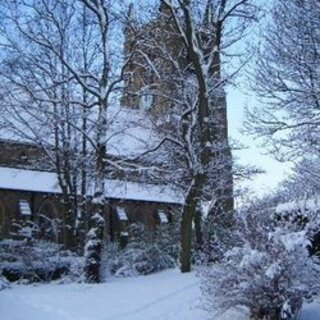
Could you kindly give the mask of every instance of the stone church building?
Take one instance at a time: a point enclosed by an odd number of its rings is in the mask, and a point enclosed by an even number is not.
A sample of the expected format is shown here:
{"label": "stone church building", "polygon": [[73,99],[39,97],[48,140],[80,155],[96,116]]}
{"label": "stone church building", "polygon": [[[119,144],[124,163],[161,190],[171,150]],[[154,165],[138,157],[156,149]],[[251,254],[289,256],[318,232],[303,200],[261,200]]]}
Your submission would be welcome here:
{"label": "stone church building", "polygon": [[[42,149],[30,143],[4,140],[0,140],[0,238],[8,237],[17,231],[16,224],[22,224],[30,220],[38,224],[41,228],[40,232],[42,237],[54,241],[54,235],[46,231],[52,221],[64,221],[64,208],[61,190],[56,173],[47,169],[40,170],[35,168],[34,164],[42,155]],[[161,223],[169,223],[174,213],[182,203],[182,196],[174,190],[170,190],[168,186],[117,179],[105,179],[107,204],[105,210],[105,216],[107,223],[107,232],[115,241],[130,223],[140,222],[152,228]],[[89,213],[93,211],[92,197],[88,196],[86,205]],[[58,241],[64,242],[63,228]]]}
{"label": "stone church building", "polygon": [[[165,130],[174,130],[179,113],[169,101],[182,94],[192,94],[192,76],[190,75],[189,87],[182,88],[176,77],[170,61],[166,61],[159,50],[155,47],[147,53],[158,72],[153,70],[141,61],[146,57],[138,54],[134,55],[126,70],[125,87],[120,103],[119,111],[114,112],[120,120],[112,122],[109,145],[107,149],[111,157],[121,158],[127,156],[133,150],[142,152],[155,145],[159,140],[156,133]],[[46,227],[52,220],[57,219],[64,221],[64,211],[62,193],[57,176],[52,167],[46,163],[46,155],[42,147],[36,143],[0,133],[0,237],[8,237],[15,229],[14,221],[24,221],[31,220],[43,226],[41,230],[42,236],[50,238],[51,234],[46,234]],[[130,223],[137,222],[144,223],[152,228],[161,223],[168,223],[183,203],[182,193],[169,185],[147,181],[138,177],[126,177],[119,171],[113,171],[105,181],[107,205],[105,211],[108,233],[112,239],[117,239]],[[138,40],[132,36],[133,29],[130,25],[124,29],[125,37],[124,51],[127,55],[133,50],[142,51],[146,50],[144,36],[151,36],[155,42],[165,43],[165,49],[174,57],[179,57],[179,69],[184,70],[186,75],[191,74],[188,70],[188,58],[184,53],[181,40],[173,31],[173,25],[166,13],[166,9],[161,4],[158,15],[154,20],[141,27],[145,32],[141,32]],[[219,139],[228,141],[226,102],[225,93],[221,92],[216,101],[218,116]],[[89,194],[85,204],[89,213],[94,209]],[[231,159],[230,147],[226,149],[226,157]],[[231,166],[225,169],[231,177]],[[62,231],[60,242],[64,242],[64,236]],[[155,165],[161,165],[161,161],[155,161]],[[232,193],[232,185],[227,192]],[[225,171],[219,174],[225,175]],[[171,33],[171,37],[166,36]]]}

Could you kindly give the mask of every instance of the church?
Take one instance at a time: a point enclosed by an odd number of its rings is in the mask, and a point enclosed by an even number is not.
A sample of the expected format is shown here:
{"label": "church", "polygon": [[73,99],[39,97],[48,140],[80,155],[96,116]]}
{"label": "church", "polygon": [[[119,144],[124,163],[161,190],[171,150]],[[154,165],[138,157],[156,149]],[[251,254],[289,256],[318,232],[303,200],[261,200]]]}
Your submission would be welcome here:
{"label": "church", "polygon": [[[180,158],[173,152],[160,148],[148,158],[138,156],[146,154],[160,143],[164,132],[174,135],[180,123],[184,110],[178,108],[173,102],[183,95],[187,99],[192,100],[196,91],[192,71],[189,66],[189,61],[179,36],[175,34],[173,24],[165,8],[161,2],[158,14],[154,19],[139,27],[129,24],[124,28],[124,54],[129,55],[133,52],[131,61],[125,68],[124,89],[118,106],[110,106],[107,146],[107,157],[116,163],[129,160],[137,166],[141,160],[141,168],[150,167],[162,167],[171,161],[175,163],[174,170],[178,172]],[[34,221],[41,226],[41,236],[49,239],[54,236],[45,230],[52,221],[59,220],[64,225],[58,241],[66,243],[64,231],[67,227],[65,220],[65,202],[63,186],[49,155],[57,149],[51,146],[49,133],[48,144],[38,143],[30,131],[22,139],[20,134],[6,129],[0,131],[0,235],[5,238],[14,232],[16,221]],[[184,188],[179,188],[180,178],[171,185],[164,180],[157,180],[143,173],[144,169],[128,174],[120,168],[107,168],[105,183],[106,195],[105,217],[107,222],[106,231],[111,240],[117,240],[130,223],[141,222],[152,228],[163,223],[170,223],[184,202]],[[224,90],[219,88],[216,93],[214,112],[217,142],[228,141],[227,108]],[[84,212],[90,215],[94,210],[92,186],[87,180],[85,196],[79,197],[81,187],[79,182],[75,187],[72,200]],[[232,173],[231,165],[216,170],[215,181],[217,185],[221,184],[222,176],[229,176],[232,182]],[[228,200],[232,198],[232,183],[227,189],[222,191]],[[72,223],[76,224],[82,218],[76,209],[72,216]],[[162,49],[178,63],[176,70],[170,60],[163,56]],[[231,152],[228,145],[222,152],[224,157],[231,161]],[[148,48],[149,39],[163,45]],[[178,80],[178,71],[183,71],[183,79]],[[210,21],[210,7],[205,17]],[[129,16],[134,15],[134,9],[130,8]],[[147,55],[149,64],[144,63]]]}

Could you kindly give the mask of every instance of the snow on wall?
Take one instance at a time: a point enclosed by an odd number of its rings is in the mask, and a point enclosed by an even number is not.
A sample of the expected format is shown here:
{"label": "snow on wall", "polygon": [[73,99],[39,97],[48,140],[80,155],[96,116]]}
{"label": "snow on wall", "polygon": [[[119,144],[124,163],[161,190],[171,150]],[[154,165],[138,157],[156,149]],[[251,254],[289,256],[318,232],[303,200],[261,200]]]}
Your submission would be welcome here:
{"label": "snow on wall", "polygon": [[[165,185],[155,185],[142,183],[122,181],[120,180],[106,179],[106,192],[105,196],[109,198],[144,201],[181,204],[184,201],[181,195],[169,186]],[[37,192],[50,193],[61,193],[56,174],[51,172],[17,169],[5,167],[0,167],[0,189],[6,189]]]}

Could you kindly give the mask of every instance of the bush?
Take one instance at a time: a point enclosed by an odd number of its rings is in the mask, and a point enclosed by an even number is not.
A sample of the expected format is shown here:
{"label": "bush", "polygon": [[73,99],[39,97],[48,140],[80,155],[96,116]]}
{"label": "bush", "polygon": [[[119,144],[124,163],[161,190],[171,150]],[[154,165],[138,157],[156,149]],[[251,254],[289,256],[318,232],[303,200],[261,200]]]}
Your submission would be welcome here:
{"label": "bush", "polygon": [[304,229],[297,231],[291,223],[287,225],[274,220],[270,210],[262,210],[258,213],[252,212],[238,212],[235,218],[236,224],[232,231],[234,246],[225,252],[220,262],[199,269],[202,280],[202,290],[204,298],[204,307],[209,310],[220,313],[234,307],[248,307],[252,319],[278,320],[283,319],[296,319],[302,307],[303,299],[311,300],[314,294],[319,293],[320,285],[320,271],[318,258],[309,254],[308,248],[311,244]]}
{"label": "bush", "polygon": [[54,243],[42,241],[32,241],[28,238],[23,240],[17,240],[7,239],[0,241],[0,268],[3,274],[9,281],[46,282],[53,280],[58,279],[67,274],[73,274],[80,273],[74,271],[82,269],[82,260],[74,254],[69,251],[61,251],[59,245]]}
{"label": "bush", "polygon": [[166,269],[175,267],[178,253],[178,248],[176,244],[172,242],[169,230],[168,231],[169,226],[164,225],[157,228],[157,230],[148,230],[143,224],[134,224],[130,226],[128,231],[129,239],[128,245],[124,249],[120,249],[117,244],[109,245],[105,257],[105,265],[108,273],[117,276],[127,277],[128,276],[145,275]]}

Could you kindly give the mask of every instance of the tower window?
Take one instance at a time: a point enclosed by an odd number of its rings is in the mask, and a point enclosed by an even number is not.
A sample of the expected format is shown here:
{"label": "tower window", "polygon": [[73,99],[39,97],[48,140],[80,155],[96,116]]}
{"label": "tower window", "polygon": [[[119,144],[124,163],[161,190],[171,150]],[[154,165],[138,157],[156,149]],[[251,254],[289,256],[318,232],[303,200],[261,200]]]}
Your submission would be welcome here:
{"label": "tower window", "polygon": [[151,109],[153,102],[153,96],[152,92],[149,87],[145,87],[141,89],[140,100],[140,108],[145,111],[147,111]]}

